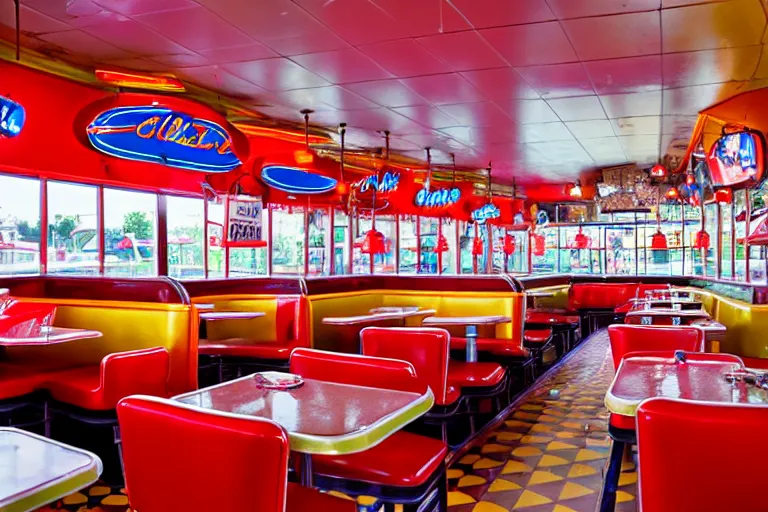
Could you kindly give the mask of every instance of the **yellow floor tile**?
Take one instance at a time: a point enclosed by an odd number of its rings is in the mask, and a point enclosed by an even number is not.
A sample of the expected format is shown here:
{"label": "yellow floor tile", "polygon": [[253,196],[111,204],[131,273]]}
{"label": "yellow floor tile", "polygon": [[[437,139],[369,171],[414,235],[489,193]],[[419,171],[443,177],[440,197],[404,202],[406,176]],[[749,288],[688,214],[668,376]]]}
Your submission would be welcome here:
{"label": "yellow floor tile", "polygon": [[564,465],[569,464],[569,461],[561,457],[546,454],[542,456],[542,457],[536,467],[552,467]]}
{"label": "yellow floor tile", "polygon": [[128,497],[124,495],[111,495],[104,498],[101,502],[102,505],[109,506],[128,506]]}
{"label": "yellow floor tile", "polygon": [[539,470],[533,472],[527,484],[528,486],[533,485],[554,482],[563,480],[564,478],[553,473],[546,471],[537,471]]}
{"label": "yellow floor tile", "polygon": [[622,473],[620,476],[618,485],[621,486],[637,483],[637,472],[632,472],[630,473]]}
{"label": "yellow floor tile", "polygon": [[524,463],[517,461],[508,461],[500,474],[506,475],[504,474],[526,473],[531,472],[533,468]]}
{"label": "yellow floor tile", "polygon": [[597,474],[598,470],[588,465],[580,464],[575,464],[571,466],[568,474],[568,478],[575,478]]}
{"label": "yellow floor tile", "polygon": [[522,427],[530,427],[534,424],[531,423],[517,420],[508,420],[504,422],[506,426],[511,428]]}
{"label": "yellow floor tile", "polygon": [[556,504],[552,512],[579,512],[566,506],[560,504]]}
{"label": "yellow floor tile", "polygon": [[75,493],[65,497],[62,502],[66,505],[77,505],[87,503],[88,499],[84,494],[80,493]]}
{"label": "yellow floor tile", "polygon": [[500,492],[507,491],[518,490],[522,488],[521,486],[513,482],[508,481],[500,478],[497,478],[491,485],[488,490],[490,492]]}
{"label": "yellow floor tile", "polygon": [[468,476],[461,477],[457,485],[458,488],[487,484],[487,479],[474,475],[466,475]]}
{"label": "yellow floor tile", "polygon": [[482,501],[477,503],[473,509],[473,512],[508,512],[507,509],[499,505],[489,502]]}
{"label": "yellow floor tile", "polygon": [[533,426],[532,426],[530,430],[528,431],[531,433],[551,433],[553,430],[553,426],[544,424],[537,424]]}
{"label": "yellow floor tile", "polygon": [[616,499],[616,503],[619,503],[631,501],[635,500],[635,496],[624,491],[618,490],[620,491],[617,491]]}
{"label": "yellow floor tile", "polygon": [[552,441],[547,445],[546,450],[547,451],[567,450],[570,449],[575,449],[579,448],[575,445],[570,444],[558,441]]}
{"label": "yellow floor tile", "polygon": [[446,475],[449,480],[454,479],[460,478],[464,475],[464,471],[459,469],[448,469],[446,473],[448,474]]}
{"label": "yellow floor tile", "polygon": [[473,469],[479,470],[482,469],[490,469],[498,467],[504,463],[502,461],[498,461],[486,458],[484,458],[479,460],[473,464]]}
{"label": "yellow floor tile", "polygon": [[470,496],[462,492],[458,491],[448,491],[448,507],[469,504],[475,503],[476,500]]}
{"label": "yellow floor tile", "polygon": [[565,485],[559,496],[558,500],[564,500],[582,497],[587,495],[594,494],[596,491],[593,490],[573,482],[568,481]]}
{"label": "yellow floor tile", "polygon": [[580,462],[596,460],[607,458],[607,454],[587,449],[582,449],[576,454],[575,462]]}
{"label": "yellow floor tile", "polygon": [[546,497],[531,491],[525,490],[515,504],[513,510],[521,509],[527,507],[552,503],[552,500]]}
{"label": "yellow floor tile", "polygon": [[521,443],[527,444],[531,444],[546,443],[552,440],[552,437],[548,436],[526,435],[521,438]]}
{"label": "yellow floor tile", "polygon": [[526,446],[522,447],[519,447],[512,451],[512,455],[518,457],[526,457],[542,455],[543,451],[538,448],[530,446]]}
{"label": "yellow floor tile", "polygon": [[88,492],[89,496],[97,497],[100,496],[106,496],[110,494],[111,490],[109,487],[104,486],[100,486],[96,485],[98,486],[91,487]]}

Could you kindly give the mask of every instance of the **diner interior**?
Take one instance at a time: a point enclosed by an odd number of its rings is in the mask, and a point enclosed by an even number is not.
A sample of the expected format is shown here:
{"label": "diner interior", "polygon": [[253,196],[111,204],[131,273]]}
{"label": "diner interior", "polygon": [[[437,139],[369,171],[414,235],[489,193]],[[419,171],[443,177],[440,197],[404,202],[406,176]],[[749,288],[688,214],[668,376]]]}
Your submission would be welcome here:
{"label": "diner interior", "polygon": [[761,425],[768,424],[768,186],[766,175],[768,106],[768,2],[753,0],[0,0],[0,512],[512,512],[707,512],[768,510],[759,467],[768,451]]}

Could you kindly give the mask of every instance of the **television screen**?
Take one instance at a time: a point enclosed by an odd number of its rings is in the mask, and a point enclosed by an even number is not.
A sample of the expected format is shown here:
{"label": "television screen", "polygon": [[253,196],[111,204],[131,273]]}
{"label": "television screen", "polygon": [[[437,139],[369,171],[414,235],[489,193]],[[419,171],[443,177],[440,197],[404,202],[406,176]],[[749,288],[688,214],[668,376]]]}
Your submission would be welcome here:
{"label": "television screen", "polygon": [[710,152],[707,160],[712,179],[713,186],[732,186],[742,184],[749,181],[759,182],[763,173],[763,150],[761,141],[756,135],[746,132],[741,132],[724,136],[717,141]]}

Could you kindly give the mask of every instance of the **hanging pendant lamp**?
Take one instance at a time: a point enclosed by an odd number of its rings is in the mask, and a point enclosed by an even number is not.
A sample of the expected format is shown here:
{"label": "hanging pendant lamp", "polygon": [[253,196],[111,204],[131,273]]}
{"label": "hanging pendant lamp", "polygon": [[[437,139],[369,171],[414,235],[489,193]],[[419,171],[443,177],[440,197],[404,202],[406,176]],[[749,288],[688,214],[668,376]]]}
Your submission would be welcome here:
{"label": "hanging pendant lamp", "polygon": [[584,249],[588,248],[591,244],[591,239],[583,234],[583,229],[580,225],[579,230],[574,239],[574,244],[576,249]]}
{"label": "hanging pendant lamp", "polygon": [[508,233],[503,237],[503,252],[508,256],[514,254],[516,247],[516,238]]}
{"label": "hanging pendant lamp", "polygon": [[[387,253],[386,246],[386,239],[382,232],[377,231],[375,226],[376,214],[376,204],[378,185],[381,181],[381,173],[377,169],[376,176],[376,186],[372,187],[373,192],[372,209],[372,223],[371,230],[366,232],[361,251],[362,253],[371,255]],[[385,139],[386,161],[388,166],[390,151],[389,131],[384,131]]]}

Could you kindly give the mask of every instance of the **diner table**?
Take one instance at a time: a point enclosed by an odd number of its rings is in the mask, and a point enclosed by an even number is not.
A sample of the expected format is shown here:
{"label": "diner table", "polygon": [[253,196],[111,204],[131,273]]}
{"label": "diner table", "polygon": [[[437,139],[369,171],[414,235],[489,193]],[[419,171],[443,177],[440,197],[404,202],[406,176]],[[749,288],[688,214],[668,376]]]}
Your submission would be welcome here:
{"label": "diner table", "polygon": [[688,323],[694,320],[701,319],[709,319],[710,315],[705,310],[701,309],[690,310],[670,308],[652,308],[650,309],[642,309],[632,310],[626,313],[625,318],[625,323],[634,323],[629,321],[639,317],[642,325],[649,325],[653,324],[653,320],[659,318],[668,318],[672,320],[672,325],[679,325],[683,324],[683,318]]}
{"label": "diner table", "polygon": [[0,512],[26,512],[35,510],[86,487],[97,481],[102,471],[102,463],[97,455],[23,430],[7,427],[0,427]]}
{"label": "diner table", "polygon": [[89,339],[102,337],[103,333],[93,330],[68,328],[49,326],[51,327],[41,327],[33,332],[16,334],[8,331],[0,334],[0,347],[41,346],[52,345],[85,339]]}
{"label": "diner table", "polygon": [[[635,418],[638,407],[644,400],[657,397],[717,403],[751,405],[765,407],[768,403],[768,391],[761,386],[760,375],[745,368],[741,359],[734,355],[697,353],[679,351],[670,357],[647,355],[623,358],[605,397],[604,403],[610,413]],[[613,510],[621,465],[624,446],[635,442],[634,433],[615,431],[610,427],[609,432],[614,441],[599,510],[605,512]]]}
{"label": "diner table", "polygon": [[635,416],[637,408],[643,400],[654,397],[679,398],[690,400],[711,402],[768,405],[768,390],[747,383],[742,379],[733,380],[732,377],[747,375],[747,371],[741,359],[733,355],[725,354],[685,353],[679,352],[673,357],[645,356],[624,358],[605,397],[605,405],[611,413],[626,416]]}
{"label": "diner table", "polygon": [[416,307],[382,307],[370,309],[369,314],[344,317],[324,317],[322,323],[327,325],[348,326],[371,325],[388,321],[405,321],[405,319],[415,317],[424,317],[433,315],[437,312],[432,309],[423,309]]}
{"label": "diner table", "polygon": [[661,308],[674,309],[674,305],[679,305],[679,308],[685,310],[699,310],[703,309],[703,305],[701,301],[689,299],[674,299],[644,298],[630,298],[631,310],[638,310],[646,308],[654,309],[657,308]]}
{"label": "diner table", "polygon": [[425,318],[423,322],[424,326],[446,327],[465,326],[466,348],[466,362],[477,362],[477,348],[478,326],[485,325],[494,325],[512,322],[510,317],[498,315],[490,315],[488,316],[445,317],[434,317]]}
{"label": "diner table", "polygon": [[174,397],[176,401],[192,406],[247,418],[262,418],[274,421],[286,429],[292,450],[301,455],[301,483],[312,487],[312,455],[340,455],[361,452],[371,448],[430,410],[434,402],[432,391],[428,389],[425,394],[349,385],[312,379],[301,379],[301,386],[285,389],[266,386],[258,376],[291,375],[274,372],[255,374]]}

